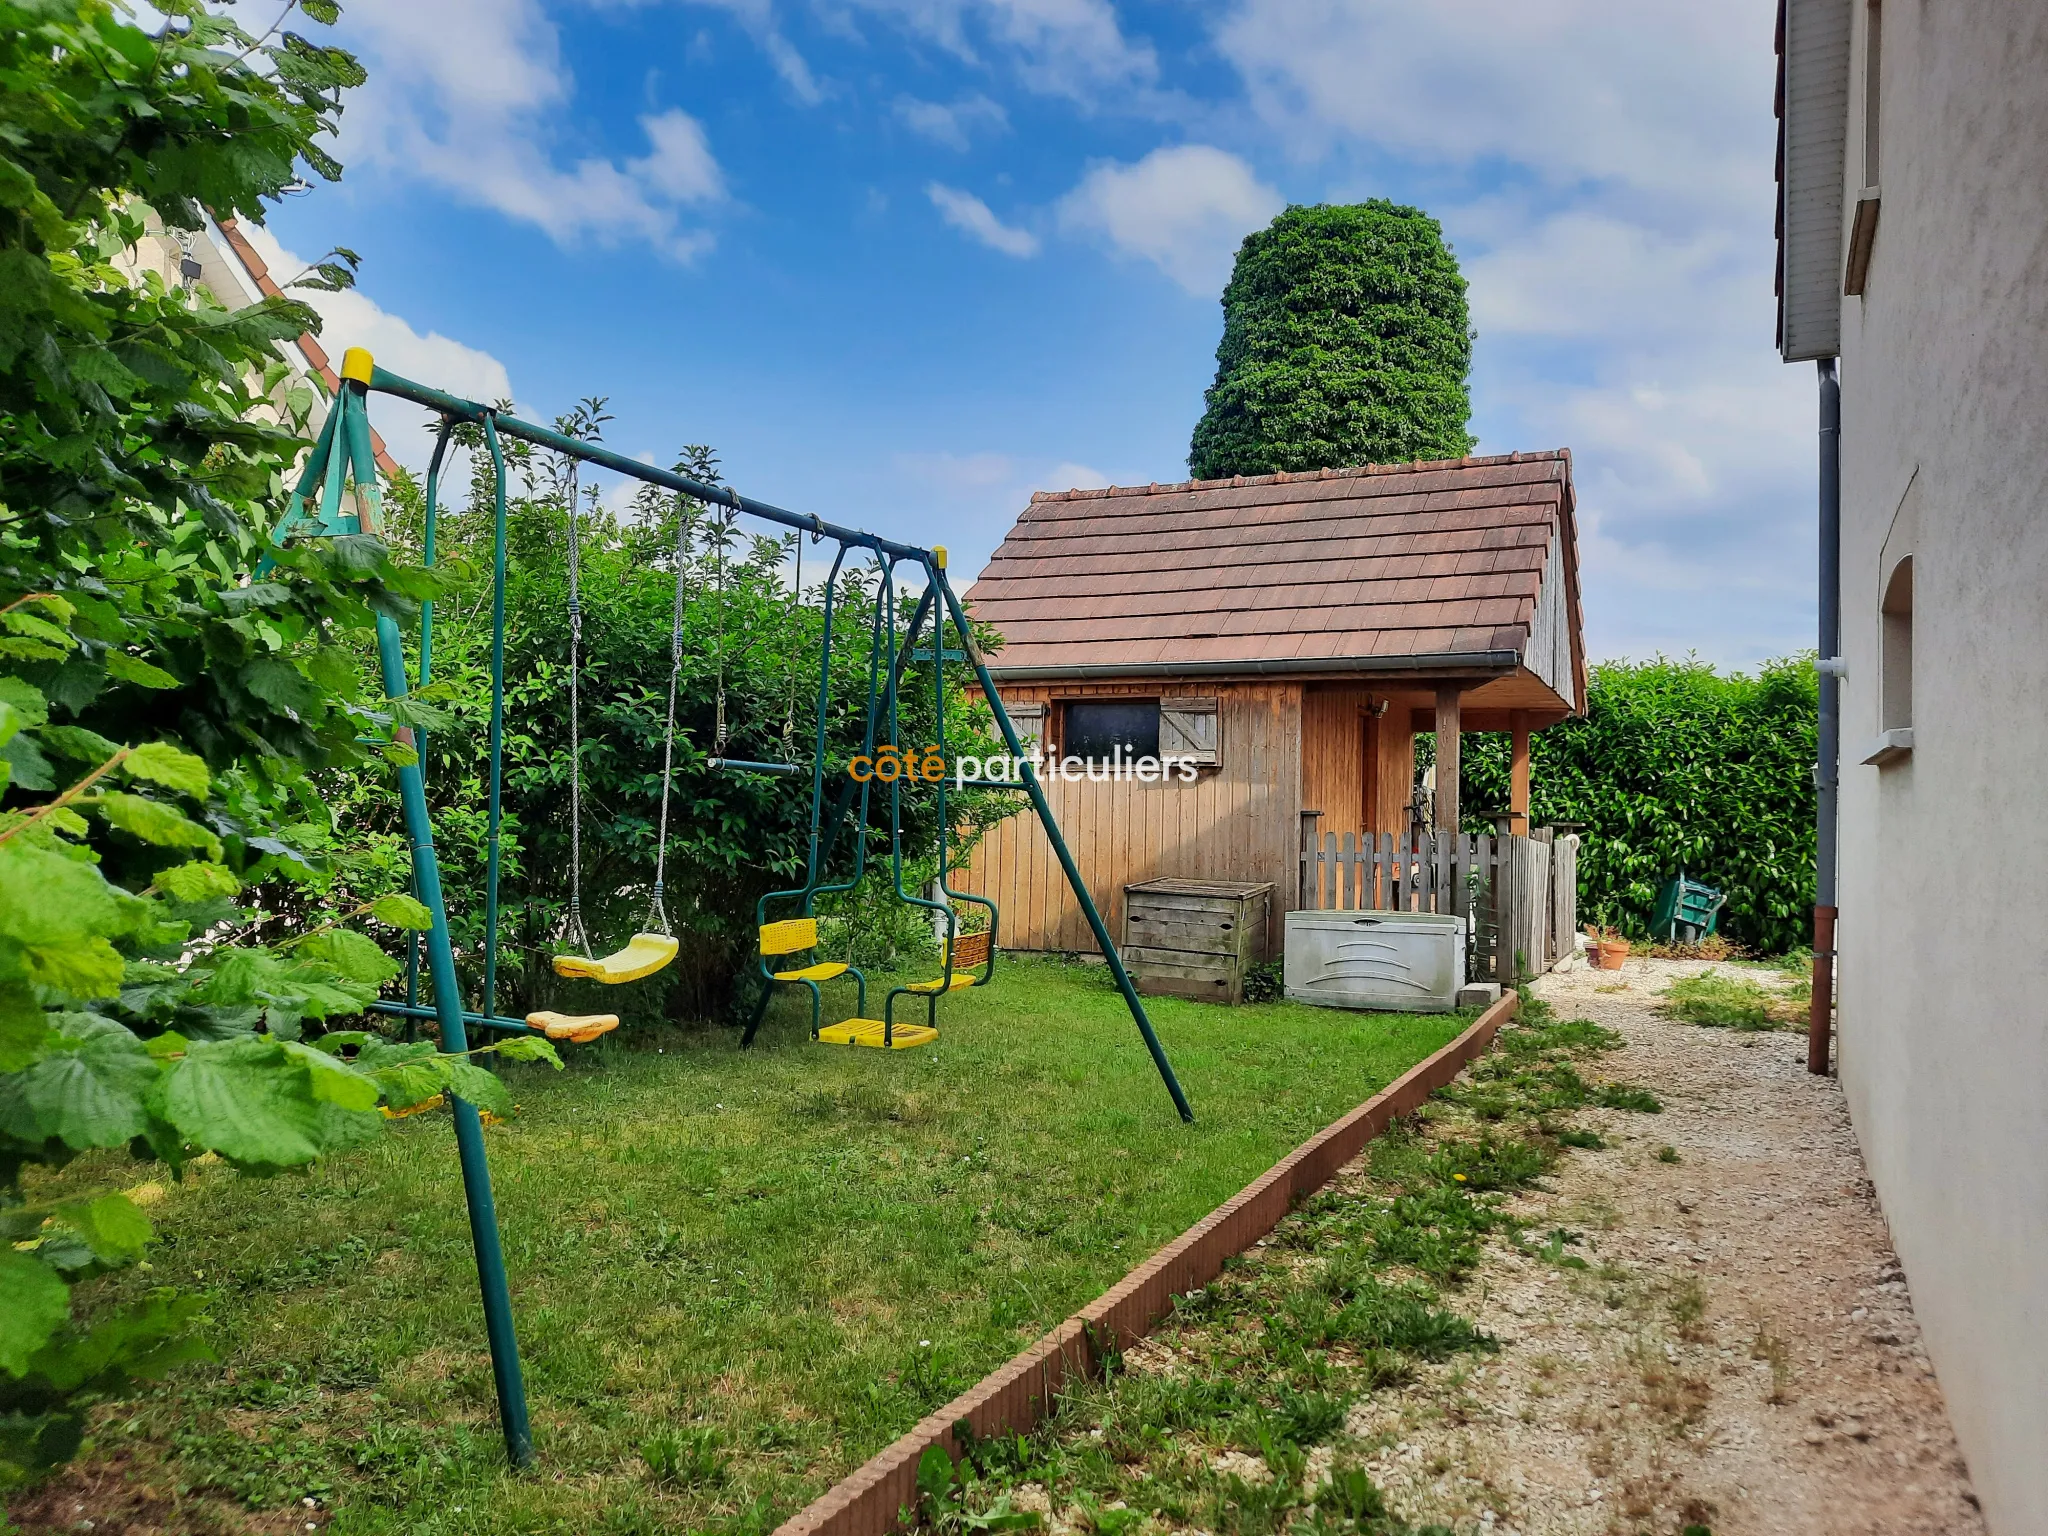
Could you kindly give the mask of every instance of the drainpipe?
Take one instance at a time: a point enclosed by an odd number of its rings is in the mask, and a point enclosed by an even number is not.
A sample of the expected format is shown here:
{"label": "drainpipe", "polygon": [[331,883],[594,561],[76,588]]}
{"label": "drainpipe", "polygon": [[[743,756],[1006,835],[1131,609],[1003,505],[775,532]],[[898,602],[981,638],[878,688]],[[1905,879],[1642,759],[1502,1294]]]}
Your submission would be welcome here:
{"label": "drainpipe", "polygon": [[1819,511],[1818,760],[1814,768],[1817,791],[1817,875],[1808,1051],[1808,1071],[1819,1076],[1829,1073],[1835,966],[1838,765],[1839,761],[1839,689],[1845,668],[1840,655],[1840,390],[1835,358],[1819,360]]}

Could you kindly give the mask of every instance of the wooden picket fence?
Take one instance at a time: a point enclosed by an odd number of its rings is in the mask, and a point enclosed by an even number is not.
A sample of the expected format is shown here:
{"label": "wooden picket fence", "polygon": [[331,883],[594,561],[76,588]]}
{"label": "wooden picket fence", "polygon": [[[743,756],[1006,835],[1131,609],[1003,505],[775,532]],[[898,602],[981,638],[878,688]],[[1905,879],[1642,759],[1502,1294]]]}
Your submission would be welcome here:
{"label": "wooden picket fence", "polygon": [[1555,837],[1550,829],[1537,829],[1528,836],[1424,832],[1367,834],[1317,832],[1317,813],[1303,813],[1298,907],[1323,910],[1450,912],[1467,918],[1467,976],[1511,983],[1542,971],[1575,951],[1577,836]]}

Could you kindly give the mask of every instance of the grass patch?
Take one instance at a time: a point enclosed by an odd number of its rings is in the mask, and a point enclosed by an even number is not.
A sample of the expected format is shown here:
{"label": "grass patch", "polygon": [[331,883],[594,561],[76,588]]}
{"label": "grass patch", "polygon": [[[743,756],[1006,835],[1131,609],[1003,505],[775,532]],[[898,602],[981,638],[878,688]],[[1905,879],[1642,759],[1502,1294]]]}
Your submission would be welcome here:
{"label": "grass patch", "polygon": [[[1347,1013],[1280,1002],[1232,1009],[1156,1000],[1149,1007],[1199,1119],[1180,1124],[1120,999],[1094,968],[1006,957],[996,985],[947,998],[936,1045],[899,1054],[810,1046],[800,998],[779,1000],[755,1050],[739,1053],[731,1033],[650,1029],[576,1050],[567,1073],[508,1067],[519,1115],[486,1133],[541,1462],[539,1476],[510,1476],[503,1463],[457,1163],[445,1115],[408,1118],[379,1143],[302,1175],[260,1180],[204,1168],[150,1211],[163,1237],[149,1270],[97,1281],[94,1305],[110,1306],[156,1284],[207,1295],[219,1366],[191,1369],[100,1423],[96,1456],[123,1461],[154,1486],[223,1490],[259,1509],[319,1499],[337,1536],[766,1529],[1088,1300],[1303,1140],[1456,1035],[1464,1019]],[[1358,1306],[1342,1326],[1364,1338],[1427,1326],[1398,1299]],[[79,1172],[119,1178],[111,1157]]]}
{"label": "grass patch", "polygon": [[1658,1008],[1664,1015],[1698,1025],[1742,1031],[1768,1031],[1792,1027],[1792,1021],[1783,1016],[1790,1000],[1749,978],[1728,974],[1716,969],[1672,982]]}
{"label": "grass patch", "polygon": [[[1489,1237],[1559,1270],[1591,1272],[1592,1239],[1566,1227],[1526,1234],[1508,1202],[1554,1167],[1563,1147],[1591,1139],[1560,1118],[1602,1100],[1611,1085],[1589,1085],[1572,1064],[1619,1045],[1619,1038],[1583,1020],[1560,1023],[1532,999],[1523,1027],[1504,1030],[1495,1050],[1412,1119],[1397,1122],[1372,1144],[1362,1175],[1322,1191],[1282,1221],[1265,1244],[1227,1262],[1215,1282],[1184,1298],[1144,1351],[1112,1364],[1103,1382],[1074,1384],[1051,1419],[1030,1435],[977,1445],[958,1464],[930,1458],[919,1505],[924,1529],[942,1533],[1050,1526],[1086,1534],[1198,1528],[1225,1536],[1450,1536],[1443,1526],[1415,1526],[1394,1509],[1362,1464],[1384,1441],[1346,1428],[1361,1397],[1401,1386],[1433,1393],[1419,1411],[1465,1412],[1460,1389],[1473,1362],[1503,1347],[1459,1312],[1454,1291],[1481,1262]],[[1679,1417],[1689,1405],[1674,1398],[1667,1411]],[[1329,1470],[1311,1474],[1312,1452]]]}

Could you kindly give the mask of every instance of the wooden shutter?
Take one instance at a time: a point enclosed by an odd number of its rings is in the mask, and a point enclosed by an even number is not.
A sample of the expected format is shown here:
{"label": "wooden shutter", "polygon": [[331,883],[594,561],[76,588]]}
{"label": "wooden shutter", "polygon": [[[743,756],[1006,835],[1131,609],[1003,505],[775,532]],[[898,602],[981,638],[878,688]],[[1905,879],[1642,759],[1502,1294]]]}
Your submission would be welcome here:
{"label": "wooden shutter", "polygon": [[1044,702],[1012,702],[1005,699],[1004,708],[1018,736],[1027,757],[1042,739],[1046,708]]}
{"label": "wooden shutter", "polygon": [[1214,697],[1167,697],[1160,700],[1159,748],[1161,759],[1189,761],[1202,766],[1218,766],[1220,762],[1220,700]]}

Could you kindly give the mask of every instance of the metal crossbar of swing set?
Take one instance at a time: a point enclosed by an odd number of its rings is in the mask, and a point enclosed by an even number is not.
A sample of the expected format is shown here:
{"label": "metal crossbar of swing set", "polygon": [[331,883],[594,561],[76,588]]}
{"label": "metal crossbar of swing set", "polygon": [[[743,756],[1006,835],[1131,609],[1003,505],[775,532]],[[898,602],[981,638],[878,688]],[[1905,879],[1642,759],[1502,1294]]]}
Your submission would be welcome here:
{"label": "metal crossbar of swing set", "polygon": [[368,389],[411,401],[459,421],[481,426],[488,415],[500,435],[522,440],[603,468],[795,530],[830,538],[842,544],[870,549],[899,560],[907,560],[936,570],[934,551],[795,512],[628,457],[597,444],[578,439],[395,375],[377,365],[371,372]]}

